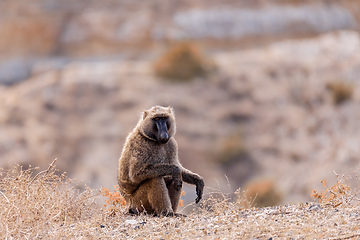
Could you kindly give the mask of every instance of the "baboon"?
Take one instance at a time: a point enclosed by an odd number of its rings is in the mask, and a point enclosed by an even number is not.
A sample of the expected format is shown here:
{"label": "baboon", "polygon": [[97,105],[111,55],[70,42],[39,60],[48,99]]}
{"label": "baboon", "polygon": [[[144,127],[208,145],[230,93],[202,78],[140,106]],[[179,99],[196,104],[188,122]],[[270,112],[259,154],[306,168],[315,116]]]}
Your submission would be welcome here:
{"label": "baboon", "polygon": [[126,201],[129,213],[134,214],[138,214],[143,212],[158,216],[162,215],[169,216],[177,215],[176,213],[180,198],[183,181],[196,186],[196,191],[197,197],[195,201],[197,203],[201,200],[204,186],[204,182],[202,177],[183,167],[178,160],[178,148],[174,136],[176,129],[174,112],[171,107],[154,106],[150,109],[143,112],[143,114],[135,128],[129,134],[127,138],[119,161],[118,180],[120,192]]}

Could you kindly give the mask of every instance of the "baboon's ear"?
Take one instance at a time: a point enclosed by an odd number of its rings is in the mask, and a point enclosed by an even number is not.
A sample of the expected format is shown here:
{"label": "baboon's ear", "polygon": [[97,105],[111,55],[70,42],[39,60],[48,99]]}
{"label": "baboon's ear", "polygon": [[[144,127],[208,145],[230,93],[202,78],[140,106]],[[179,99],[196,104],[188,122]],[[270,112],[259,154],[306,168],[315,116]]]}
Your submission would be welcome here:
{"label": "baboon's ear", "polygon": [[168,112],[172,114],[174,114],[174,111],[172,107],[170,106],[168,106]]}
{"label": "baboon's ear", "polygon": [[149,113],[148,111],[144,111],[143,116],[143,121]]}

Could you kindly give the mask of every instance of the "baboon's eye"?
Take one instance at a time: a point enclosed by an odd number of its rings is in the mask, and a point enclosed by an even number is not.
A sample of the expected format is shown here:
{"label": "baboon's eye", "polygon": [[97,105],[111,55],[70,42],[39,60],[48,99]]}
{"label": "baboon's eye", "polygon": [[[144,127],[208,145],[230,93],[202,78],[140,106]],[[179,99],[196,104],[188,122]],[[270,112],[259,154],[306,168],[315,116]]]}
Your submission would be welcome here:
{"label": "baboon's eye", "polygon": [[152,120],[157,121],[161,118],[157,117],[156,117]]}

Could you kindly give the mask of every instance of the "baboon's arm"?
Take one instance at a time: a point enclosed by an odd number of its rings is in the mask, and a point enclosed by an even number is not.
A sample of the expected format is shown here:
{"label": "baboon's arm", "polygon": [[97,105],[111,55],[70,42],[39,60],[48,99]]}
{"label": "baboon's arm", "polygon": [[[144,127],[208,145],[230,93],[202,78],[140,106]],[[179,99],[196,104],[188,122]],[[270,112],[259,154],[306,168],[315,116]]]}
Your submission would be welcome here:
{"label": "baboon's arm", "polygon": [[182,169],[182,178],[184,182],[191,184],[196,185],[196,191],[197,197],[195,201],[197,204],[201,199],[203,194],[204,182],[203,178],[197,174],[190,171],[190,170],[183,168]]}
{"label": "baboon's arm", "polygon": [[148,179],[151,179],[157,177],[169,175],[173,176],[173,180],[175,181],[176,187],[176,188],[180,190],[182,186],[181,173],[181,168],[173,164],[155,164],[157,165],[149,164],[141,167],[136,164],[135,164],[130,167],[129,172],[130,180],[135,183],[140,183]]}

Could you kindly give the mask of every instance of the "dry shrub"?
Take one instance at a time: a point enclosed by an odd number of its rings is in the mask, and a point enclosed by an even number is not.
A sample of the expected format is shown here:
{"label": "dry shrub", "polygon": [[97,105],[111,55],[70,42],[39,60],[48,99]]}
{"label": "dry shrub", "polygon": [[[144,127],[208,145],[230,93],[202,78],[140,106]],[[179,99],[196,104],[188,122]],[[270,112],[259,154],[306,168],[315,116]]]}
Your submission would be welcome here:
{"label": "dry shrub", "polygon": [[116,185],[114,187],[114,192],[109,192],[111,191],[107,188],[103,188],[101,192],[102,195],[107,198],[106,200],[106,204],[104,205],[110,213],[110,215],[112,215],[119,211],[121,209],[125,208],[126,206],[126,201],[121,195],[119,191],[119,187],[120,186]]}
{"label": "dry shrub", "polygon": [[354,190],[350,188],[351,187],[347,184],[347,180],[344,176],[340,176],[336,174],[337,180],[335,184],[333,186],[329,186],[326,179],[322,180],[321,182],[324,188],[324,190],[320,192],[313,190],[312,193],[311,197],[315,198],[316,199],[321,203],[335,207],[337,207],[341,205],[345,206],[352,202],[354,200],[358,200],[357,194],[358,190],[358,189]]}
{"label": "dry shrub", "polygon": [[21,166],[15,166],[6,172],[1,173],[2,178],[0,181],[0,218],[1,222],[0,229],[1,237],[6,239],[10,238],[20,238],[24,239],[39,238],[46,236],[52,231],[81,220],[90,219],[95,210],[95,196],[99,195],[99,192],[87,188],[82,193],[72,185],[72,180],[66,177],[65,174],[59,175],[55,175],[55,160],[47,170],[39,172],[37,175],[33,176],[33,171],[37,168],[31,168],[27,170],[23,170]]}
{"label": "dry shrub", "polygon": [[155,74],[161,78],[178,81],[187,81],[192,79],[192,78],[205,76],[209,72],[213,65],[210,61],[206,59],[197,46],[192,43],[188,42],[183,42],[174,45],[162,56],[154,63],[154,68]]}
{"label": "dry shrub", "polygon": [[240,195],[238,192],[238,202],[241,201],[245,208],[248,204],[250,202],[252,206],[257,207],[261,207],[276,206],[281,204],[282,200],[282,196],[276,188],[274,182],[268,179],[260,180],[252,181],[246,184],[243,189],[245,189]]}
{"label": "dry shrub", "polygon": [[[184,200],[182,199],[180,199],[179,204],[179,207],[184,207]],[[183,195],[184,197],[186,193],[184,192],[186,191],[182,191],[180,197],[181,198]]]}
{"label": "dry shrub", "polygon": [[195,213],[201,215],[208,215],[209,213],[216,216],[221,215],[229,211],[234,212],[232,211],[237,211],[243,207],[238,205],[236,202],[231,201],[231,196],[228,194],[223,193],[219,191],[215,192],[209,193],[205,195],[203,200],[201,200],[199,207],[195,206]]}
{"label": "dry shrub", "polygon": [[225,139],[219,144],[220,146],[219,154],[217,158],[217,161],[222,164],[226,164],[230,163],[236,159],[247,157],[248,153],[244,143],[244,141],[240,134],[234,134],[229,136]]}
{"label": "dry shrub", "polygon": [[327,84],[327,89],[329,89],[331,93],[333,102],[338,105],[343,103],[351,99],[353,95],[353,91],[354,91],[353,87],[351,84],[344,81],[336,80],[338,81],[333,81]]}

